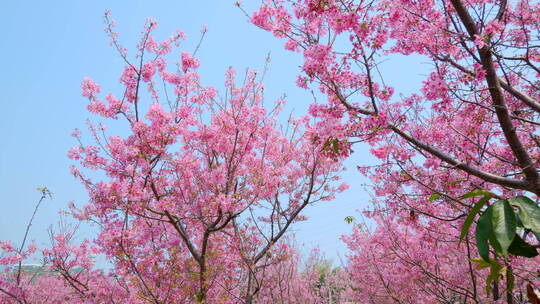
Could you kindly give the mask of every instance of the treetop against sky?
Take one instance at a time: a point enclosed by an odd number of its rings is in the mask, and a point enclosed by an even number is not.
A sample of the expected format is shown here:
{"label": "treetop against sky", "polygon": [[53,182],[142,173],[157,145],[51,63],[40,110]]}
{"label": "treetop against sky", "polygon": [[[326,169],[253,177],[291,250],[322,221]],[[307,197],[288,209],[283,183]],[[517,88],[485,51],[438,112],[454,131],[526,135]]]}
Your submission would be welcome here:
{"label": "treetop against sky", "polygon": [[[119,39],[126,48],[135,46],[144,21],[149,16],[154,17],[159,25],[156,36],[163,38],[180,28],[190,39],[182,43],[186,50],[194,51],[199,41],[201,27],[206,27],[208,31],[197,53],[202,62],[199,70],[205,84],[218,88],[222,87],[224,72],[231,66],[241,73],[248,68],[263,72],[267,55],[271,57],[265,77],[265,99],[269,102],[285,95],[286,103],[281,120],[283,124],[291,111],[294,117],[306,113],[306,107],[314,99],[311,94],[295,87],[295,73],[292,68],[301,64],[301,58],[288,55],[280,42],[272,39],[270,35],[248,24],[247,19],[233,2],[221,1],[217,3],[183,3],[171,1],[157,5],[141,2],[128,6],[99,1],[90,3],[48,4],[37,2],[31,5],[3,2],[2,21],[6,30],[6,36],[2,42],[3,62],[8,73],[2,75],[1,84],[4,94],[0,101],[13,114],[3,117],[1,129],[5,144],[0,156],[0,177],[8,211],[0,215],[1,238],[19,241],[38,194],[34,189],[46,185],[55,195],[39,212],[32,227],[32,237],[41,242],[47,242],[47,228],[58,219],[57,212],[71,201],[80,206],[88,199],[83,187],[74,180],[69,171],[70,162],[65,155],[74,142],[70,135],[75,128],[84,129],[84,121],[91,116],[83,112],[85,106],[80,96],[79,81],[88,75],[112,89],[118,88],[119,70],[123,63],[115,50],[108,45],[108,39],[103,30],[103,12],[108,8],[118,23]],[[370,199],[360,187],[342,193],[332,202],[315,206],[305,214],[319,219],[315,221],[302,223],[293,229],[308,247],[319,246],[331,258],[337,261],[344,256],[345,244],[335,240],[350,229],[350,225],[344,222],[343,218],[353,213]],[[346,182],[361,184],[364,179],[354,170],[348,170],[343,175]],[[362,159],[371,158],[365,153],[360,153],[348,161],[350,169]],[[39,56],[34,52],[39,48]]]}

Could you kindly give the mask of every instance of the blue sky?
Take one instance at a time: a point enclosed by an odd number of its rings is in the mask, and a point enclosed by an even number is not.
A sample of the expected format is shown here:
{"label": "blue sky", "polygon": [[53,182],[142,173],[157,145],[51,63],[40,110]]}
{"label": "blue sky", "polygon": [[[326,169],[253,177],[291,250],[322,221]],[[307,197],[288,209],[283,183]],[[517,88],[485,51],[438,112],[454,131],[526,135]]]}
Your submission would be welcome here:
{"label": "blue sky", "polygon": [[[0,121],[0,207],[0,240],[20,241],[39,194],[35,188],[45,186],[53,192],[54,198],[44,202],[31,229],[31,236],[41,244],[47,244],[46,228],[58,221],[58,210],[63,209],[70,200],[81,206],[88,200],[85,190],[70,174],[67,150],[75,144],[69,133],[75,128],[85,129],[85,120],[91,117],[85,109],[86,101],[80,94],[80,81],[87,76],[93,77],[105,92],[117,88],[122,62],[118,55],[108,44],[108,39],[103,31],[103,11],[108,8],[117,22],[121,41],[128,48],[134,47],[146,17],[154,17],[159,23],[158,38],[166,38],[177,29],[183,30],[190,39],[184,46],[189,52],[194,50],[201,26],[208,25],[208,33],[198,55],[202,63],[200,70],[204,83],[222,88],[224,72],[230,65],[241,71],[247,68],[262,69],[266,55],[270,52],[272,59],[266,79],[266,98],[271,101],[286,93],[288,105],[284,112],[292,111],[296,115],[303,114],[312,98],[310,94],[294,85],[301,57],[283,50],[283,42],[248,23],[242,12],[234,5],[234,1],[177,1],[1,1],[0,6],[0,23],[3,35],[0,41],[0,93],[0,104],[3,111]],[[329,257],[336,261],[346,256],[346,247],[339,239],[340,235],[349,233],[351,227],[343,218],[368,205],[369,197],[362,184],[367,182],[355,170],[356,164],[374,163],[365,146],[355,146],[356,153],[346,162],[349,169],[343,177],[352,187],[331,202],[324,202],[310,209],[305,213],[310,219],[294,228],[298,243],[311,247],[317,246]],[[415,78],[402,74],[412,64],[396,59],[402,69],[389,68],[389,78],[408,88],[414,87]]]}

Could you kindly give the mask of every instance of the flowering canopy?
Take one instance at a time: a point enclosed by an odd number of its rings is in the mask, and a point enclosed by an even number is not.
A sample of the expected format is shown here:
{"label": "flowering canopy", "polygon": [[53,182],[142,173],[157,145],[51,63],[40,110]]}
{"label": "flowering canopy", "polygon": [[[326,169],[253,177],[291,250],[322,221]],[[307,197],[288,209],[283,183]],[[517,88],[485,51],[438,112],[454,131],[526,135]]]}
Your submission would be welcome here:
{"label": "flowering canopy", "polygon": [[[71,212],[78,220],[95,222],[100,229],[95,239],[73,245],[73,230],[52,235],[53,246],[44,252],[50,268],[60,274],[49,279],[64,288],[54,301],[81,303],[226,303],[251,302],[265,285],[266,269],[290,257],[293,249],[280,241],[291,225],[303,219],[301,211],[314,202],[329,200],[347,186],[336,184],[341,166],[339,153],[321,153],[324,142],[319,139],[329,137],[331,131],[317,128],[316,122],[308,116],[290,120],[281,128],[277,119],[283,100],[278,100],[270,111],[263,104],[263,87],[254,71],[246,71],[242,85],[236,86],[236,73],[232,68],[225,72],[225,91],[220,95],[216,89],[203,85],[196,71],[200,64],[199,59],[183,50],[175,72],[168,70],[166,57],[186,36],[180,31],[163,42],[155,41],[152,34],[157,25],[154,20],[148,19],[137,48],[136,63],[130,61],[127,50],[120,45],[108,12],[105,16],[107,24],[106,32],[126,64],[119,80],[124,89],[119,95],[107,94],[103,100],[100,96],[101,87],[88,77],[81,84],[83,96],[89,99],[87,109],[107,121],[117,120],[124,121],[128,135],[106,135],[105,125],[88,124],[96,144],[85,144],[80,130],[72,134],[80,143],[69,151],[69,157],[81,165],[72,167],[72,172],[88,190],[90,202],[81,208],[71,207]],[[13,282],[9,273],[2,276],[3,300],[27,303],[42,295],[27,276],[24,282]],[[103,255],[111,265],[110,271],[96,270],[90,256]],[[4,265],[15,264],[9,258],[1,260]],[[92,171],[101,172],[101,177],[93,177]],[[3,250],[15,253],[6,243]]]}
{"label": "flowering canopy", "polygon": [[[473,241],[467,237],[464,245],[458,247],[460,227],[475,201],[460,198],[474,189],[490,190],[503,199],[518,195],[540,196],[540,143],[538,131],[538,116],[540,112],[538,28],[540,5],[537,1],[447,0],[442,1],[350,0],[345,1],[309,0],[292,1],[268,0],[250,18],[254,24],[285,40],[285,49],[303,54],[304,60],[297,83],[300,87],[316,86],[328,99],[327,104],[310,106],[310,113],[343,131],[344,137],[359,139],[372,145],[371,153],[382,161],[376,168],[358,167],[374,181],[375,209],[366,214],[377,222],[376,231],[357,229],[346,241],[352,250],[351,263],[352,284],[358,288],[358,299],[363,302],[382,303],[386,302],[427,303],[451,301],[477,302],[489,297],[496,300],[500,297],[499,285],[488,281],[490,296],[477,288],[482,277],[470,261],[476,254],[468,248]],[[394,93],[400,85],[387,82],[379,67],[386,61],[414,54],[431,63],[431,70],[423,82],[419,92],[407,95]],[[513,279],[506,280],[507,298],[509,302],[526,294],[525,285],[535,281],[536,267],[517,259],[505,262],[506,277],[519,268],[514,284],[519,289],[512,294]],[[526,229],[520,237],[527,238]]]}

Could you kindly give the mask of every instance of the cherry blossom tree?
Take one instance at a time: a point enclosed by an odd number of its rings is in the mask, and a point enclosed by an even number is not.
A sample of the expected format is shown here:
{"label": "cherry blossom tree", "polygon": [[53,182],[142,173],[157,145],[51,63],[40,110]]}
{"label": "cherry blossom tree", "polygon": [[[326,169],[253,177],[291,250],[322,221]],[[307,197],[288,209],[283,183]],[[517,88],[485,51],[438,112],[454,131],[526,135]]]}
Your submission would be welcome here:
{"label": "cherry blossom tree", "polygon": [[349,302],[353,300],[353,291],[350,284],[350,275],[347,271],[340,267],[332,268],[332,263],[322,257],[318,249],[314,249],[307,257],[302,258],[298,251],[293,244],[287,247],[287,258],[280,263],[276,263],[267,269],[265,284],[256,298],[256,303],[270,304],[277,303],[289,304],[314,303],[326,304],[345,303]]}
{"label": "cherry blossom tree", "polygon": [[[264,106],[262,78],[254,71],[246,71],[242,84],[238,86],[234,69],[226,70],[224,93],[203,84],[197,71],[200,62],[195,56],[200,43],[194,52],[182,51],[174,70],[168,70],[167,57],[186,37],[180,30],[164,41],[156,42],[153,33],[158,24],[153,19],[147,20],[134,56],[129,56],[127,49],[120,44],[108,11],[105,15],[106,31],[125,64],[119,80],[123,88],[118,94],[109,93],[101,98],[101,87],[90,78],[85,78],[81,84],[82,95],[88,99],[88,111],[101,117],[99,125],[89,121],[88,125],[95,144],[86,144],[82,133],[78,130],[73,134],[79,144],[69,151],[69,157],[80,165],[72,167],[72,172],[88,190],[90,202],[81,208],[71,206],[70,212],[77,220],[92,222],[99,228],[96,238],[76,242],[73,230],[67,229],[51,234],[52,246],[44,251],[46,263],[57,275],[44,277],[64,286],[60,296],[62,303],[251,303],[263,285],[268,268],[288,259],[287,248],[281,241],[292,224],[305,219],[300,213],[308,206],[317,202],[330,200],[348,186],[337,182],[344,153],[334,153],[320,139],[333,135],[331,128],[320,128],[317,121],[307,116],[279,123],[278,116],[284,101],[280,99],[270,108]],[[40,293],[35,290],[40,284],[15,285],[16,292],[2,289],[6,301],[28,303]],[[112,268],[107,271],[98,269],[91,257],[97,255],[103,256]],[[104,122],[109,122],[128,134],[108,135]],[[10,251],[9,245],[5,244],[2,249]],[[8,265],[18,260],[2,262]]]}
{"label": "cherry blossom tree", "polygon": [[[483,280],[469,260],[477,256],[474,235],[467,235],[464,244],[458,247],[462,225],[478,200],[465,194],[488,189],[495,197],[503,199],[524,195],[537,200],[540,194],[539,85],[539,3],[535,1],[477,1],[455,0],[441,1],[351,0],[343,1],[311,0],[295,1],[267,0],[250,16],[252,23],[285,41],[285,49],[303,54],[304,61],[296,84],[303,88],[316,88],[326,96],[327,103],[310,105],[310,114],[342,131],[343,137],[327,137],[330,141],[345,147],[362,140],[372,146],[371,153],[382,161],[376,168],[359,165],[360,172],[372,178],[376,205],[365,213],[378,223],[375,231],[357,230],[347,241],[353,251],[351,266],[358,282],[366,282],[358,293],[362,301],[414,303],[458,299],[462,302],[480,302],[487,294],[477,290],[477,283]],[[536,275],[537,267],[518,258],[502,258],[492,250],[493,259],[505,264],[500,266],[506,279],[506,286],[498,286],[498,281],[487,279],[491,299],[497,300],[504,291],[508,302],[519,301],[527,286],[538,284]],[[399,83],[385,82],[384,64],[412,54],[431,64],[431,70],[421,83],[421,90],[412,94],[399,94]],[[538,240],[530,237],[530,229],[523,227],[514,239],[538,244]],[[389,255],[410,271],[397,273],[384,259]],[[513,262],[524,266],[521,273],[512,277]],[[427,277],[436,284],[426,288]],[[485,206],[502,205],[491,200]],[[466,266],[468,270],[450,272]],[[521,290],[513,293],[513,284]],[[400,69],[399,64],[393,64],[392,69]],[[362,297],[367,292],[375,297]]]}

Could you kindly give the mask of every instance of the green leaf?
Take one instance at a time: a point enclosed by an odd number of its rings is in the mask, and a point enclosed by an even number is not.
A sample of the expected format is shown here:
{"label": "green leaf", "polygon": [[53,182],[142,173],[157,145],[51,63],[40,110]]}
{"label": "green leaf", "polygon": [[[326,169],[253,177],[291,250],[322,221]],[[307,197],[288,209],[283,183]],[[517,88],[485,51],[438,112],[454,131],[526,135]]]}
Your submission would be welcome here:
{"label": "green leaf", "polygon": [[36,189],[39,193],[40,192],[43,196],[47,196],[52,199],[52,192],[46,187],[40,187]]}
{"label": "green leaf", "polygon": [[516,234],[511,244],[508,249],[508,252],[513,255],[526,257],[530,258],[538,256],[538,253],[535,247],[525,242],[520,236]]}
{"label": "green leaf", "polygon": [[488,208],[480,217],[477,223],[476,230],[476,234],[477,248],[480,255],[484,260],[489,263],[489,246],[488,242],[490,234],[492,234],[492,227],[491,222],[492,212],[492,208]]}
{"label": "green leaf", "polygon": [[492,210],[493,208],[491,222],[492,222],[492,227],[495,238],[500,246],[501,253],[506,258],[508,253],[508,248],[512,242],[516,233],[516,217],[514,211],[510,205],[507,200],[499,200],[491,206]]}
{"label": "green leaf", "polygon": [[524,196],[519,196],[512,198],[508,199],[509,203],[514,206],[520,209],[518,213],[524,227],[531,230],[536,233],[540,233],[540,208],[535,202],[528,198]]}
{"label": "green leaf", "polygon": [[339,152],[339,148],[338,141],[337,139],[334,139],[332,143],[334,152],[337,153]]}
{"label": "green leaf", "polygon": [[508,292],[512,293],[515,283],[515,278],[512,272],[510,267],[509,267],[507,268],[506,269],[506,288]]}
{"label": "green leaf", "polygon": [[476,233],[477,246],[480,256],[489,262],[489,245],[490,243],[497,254],[501,256],[503,255],[502,251],[501,246],[496,238],[493,230],[492,219],[493,209],[491,205],[485,211],[479,219],[478,218]]}
{"label": "green leaf", "polygon": [[486,292],[488,296],[491,292],[491,283],[494,281],[498,281],[501,274],[506,272],[506,268],[499,264],[497,260],[494,259],[490,261],[491,268],[490,269],[490,273],[486,279]]}
{"label": "green leaf", "polygon": [[523,222],[522,222],[520,217],[519,214],[516,214],[516,224],[518,228],[525,228]]}
{"label": "green leaf", "polygon": [[476,269],[480,270],[483,269],[487,268],[491,266],[491,263],[487,261],[486,261],[481,257],[477,258],[472,258],[469,260],[475,264],[477,264]]}
{"label": "green leaf", "polygon": [[484,196],[475,204],[469,213],[464,223],[461,231],[459,243],[461,243],[465,237],[468,233],[469,229],[475,218],[482,208],[491,198],[490,196]]}
{"label": "green leaf", "polygon": [[500,257],[504,256],[502,250],[502,248],[495,236],[493,232],[492,230],[489,236],[489,242],[492,248],[493,248],[497,255],[502,256]]}
{"label": "green leaf", "polygon": [[438,193],[434,193],[430,195],[429,200],[430,201],[434,201],[438,199],[439,197],[440,199],[440,194]]}
{"label": "green leaf", "polygon": [[325,142],[322,147],[322,150],[324,150],[328,148],[330,144],[330,139],[329,139],[326,141]]}
{"label": "green leaf", "polygon": [[352,216],[346,216],[344,219],[344,221],[348,224],[352,224],[350,223],[354,222],[355,218]]}
{"label": "green leaf", "polygon": [[489,191],[480,189],[478,189],[469,192],[463,195],[460,199],[465,199],[478,196],[485,196],[496,197],[498,196]]}

